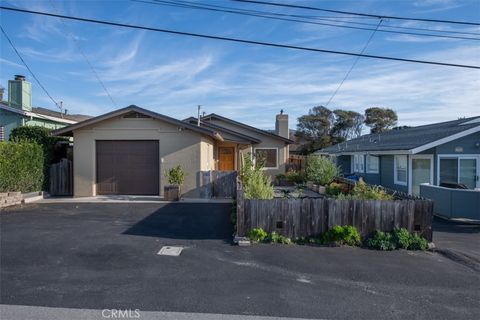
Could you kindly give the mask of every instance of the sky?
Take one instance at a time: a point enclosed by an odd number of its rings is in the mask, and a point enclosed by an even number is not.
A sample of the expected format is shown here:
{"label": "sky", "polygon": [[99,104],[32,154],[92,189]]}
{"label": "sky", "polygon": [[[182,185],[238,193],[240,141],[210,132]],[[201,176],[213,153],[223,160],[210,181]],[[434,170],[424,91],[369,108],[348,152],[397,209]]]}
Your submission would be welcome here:
{"label": "sky", "polygon": [[[133,104],[180,119],[196,115],[199,104],[206,113],[216,113],[264,129],[273,129],[276,114],[282,109],[289,115],[289,127],[295,129],[298,118],[314,106],[325,105],[355,61],[355,57],[235,43],[93,24],[0,10],[0,22],[29,66],[56,101],[62,101],[68,112],[98,115]],[[361,112],[370,107],[389,107],[397,112],[399,125],[418,125],[480,115],[480,70],[468,69],[361,58],[328,106],[331,110],[339,108]],[[133,1],[2,1],[2,5],[26,9],[153,27],[340,51],[361,52],[373,31],[351,29],[176,7]],[[474,65],[480,66],[480,41],[439,38],[400,34],[376,32],[365,51],[369,54]],[[480,1],[437,0],[411,1],[318,1],[267,0],[273,2],[293,3],[332,9],[386,15],[480,22]],[[33,105],[54,109],[55,105],[34,80],[1,33],[0,84],[5,87],[14,74],[24,74],[32,84]],[[322,17],[333,16],[337,24],[345,25],[344,21],[377,24],[377,19],[355,18],[315,11],[234,2],[202,0],[202,3],[287,14]],[[382,26],[396,26],[479,33],[480,27],[386,19]],[[94,73],[96,73],[115,102],[110,100]]]}

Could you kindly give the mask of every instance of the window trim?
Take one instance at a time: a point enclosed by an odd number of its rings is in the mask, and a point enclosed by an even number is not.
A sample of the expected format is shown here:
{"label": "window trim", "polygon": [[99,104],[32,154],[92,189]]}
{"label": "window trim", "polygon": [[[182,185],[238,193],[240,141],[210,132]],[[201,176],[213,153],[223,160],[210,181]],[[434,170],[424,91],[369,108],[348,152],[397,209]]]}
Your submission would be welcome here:
{"label": "window trim", "polygon": [[253,148],[253,151],[254,161],[256,161],[256,151],[259,150],[276,150],[276,167],[263,167],[263,170],[271,170],[278,169],[279,167],[279,148],[277,147],[256,147],[258,148]]}
{"label": "window trim", "polygon": [[[408,163],[409,159],[408,155],[394,155],[394,164],[393,168],[394,180],[394,184],[398,185],[407,186],[409,177],[408,174],[409,170],[408,169]],[[407,179],[404,181],[406,182],[397,180],[397,157],[406,157],[406,163],[405,172],[406,170],[405,178]]]}
{"label": "window trim", "polygon": [[[476,175],[480,177],[480,155],[476,154],[438,154],[437,157],[436,161],[437,165],[436,180],[436,185],[440,185],[440,160],[443,159],[457,159],[457,171],[458,169],[457,178],[457,183],[459,182],[460,174],[460,159],[476,159],[477,161],[477,171]],[[477,181],[476,188],[480,188],[480,181]]]}
{"label": "window trim", "polygon": [[[380,157],[376,155],[372,155],[368,154],[366,156],[366,166],[365,164],[366,173],[377,174],[379,174],[380,168]],[[369,158],[370,158],[373,157],[377,159],[377,169],[375,170],[369,170]]]}
{"label": "window trim", "polygon": [[[352,173],[365,173],[365,154],[361,153],[363,154],[354,154],[350,156],[352,157],[351,160],[353,157],[353,160],[351,164]],[[358,161],[358,169],[357,171],[356,164],[357,163],[356,159],[359,159],[362,158],[362,162]],[[362,166],[359,165],[362,164]],[[363,168],[360,168],[361,167]]]}

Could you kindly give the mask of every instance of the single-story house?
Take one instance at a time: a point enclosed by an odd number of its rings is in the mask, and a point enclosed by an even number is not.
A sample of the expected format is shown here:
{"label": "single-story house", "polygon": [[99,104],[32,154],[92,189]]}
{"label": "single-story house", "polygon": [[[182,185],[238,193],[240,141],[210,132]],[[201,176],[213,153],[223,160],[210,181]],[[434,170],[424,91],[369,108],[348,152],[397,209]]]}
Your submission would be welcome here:
{"label": "single-story house", "polygon": [[267,173],[274,175],[285,171],[285,164],[288,158],[288,146],[292,141],[288,139],[288,117],[285,113],[276,116],[276,134],[266,131],[214,114],[203,116],[199,121],[195,118],[189,118],[182,121],[133,105],[54,131],[55,136],[73,136],[73,192],[75,197],[103,195],[108,194],[141,195],[163,195],[164,186],[168,184],[164,175],[165,171],[179,164],[186,172],[186,179],[181,191],[184,197],[200,197],[204,182],[201,176],[201,172],[214,170],[225,171],[240,170],[244,157],[252,155],[256,158],[260,156],[265,159],[265,169]]}
{"label": "single-story house", "polygon": [[40,126],[52,129],[58,129],[90,118],[89,116],[77,114],[68,114],[61,112],[39,107],[32,107],[32,96],[31,83],[25,80],[25,77],[21,75],[16,75],[14,80],[8,80],[8,101],[3,101],[3,90],[0,96],[0,141],[7,141],[12,130],[17,127],[24,126]]}
{"label": "single-story house", "polygon": [[322,149],[316,153],[332,156],[341,168],[344,175],[355,175],[363,177],[367,183],[383,186],[418,196],[420,183],[428,183],[432,185],[462,184],[471,189],[480,188],[480,116],[439,123],[414,127],[396,129],[377,134],[370,134]]}

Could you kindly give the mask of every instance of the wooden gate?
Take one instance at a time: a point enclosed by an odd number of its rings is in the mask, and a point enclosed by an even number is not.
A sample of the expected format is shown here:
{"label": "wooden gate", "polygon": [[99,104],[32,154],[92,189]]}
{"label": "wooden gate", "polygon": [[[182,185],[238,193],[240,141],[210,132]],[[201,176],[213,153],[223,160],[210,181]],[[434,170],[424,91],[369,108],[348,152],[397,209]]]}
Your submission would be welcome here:
{"label": "wooden gate", "polygon": [[50,184],[49,189],[49,194],[56,196],[69,196],[73,195],[73,168],[72,161],[65,159],[63,159],[59,162],[51,165],[49,171]]}

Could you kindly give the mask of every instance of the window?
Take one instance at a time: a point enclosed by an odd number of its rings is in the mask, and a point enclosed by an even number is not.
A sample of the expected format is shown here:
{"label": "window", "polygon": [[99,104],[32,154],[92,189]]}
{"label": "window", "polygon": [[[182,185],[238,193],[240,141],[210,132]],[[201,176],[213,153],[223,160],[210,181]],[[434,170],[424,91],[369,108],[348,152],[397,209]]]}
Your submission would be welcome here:
{"label": "window", "polygon": [[364,168],[364,155],[362,154],[357,154],[353,156],[353,172],[363,173],[365,171]]}
{"label": "window", "polygon": [[367,168],[366,166],[367,173],[379,173],[379,157],[377,156],[367,155]]}
{"label": "window", "polygon": [[278,167],[278,149],[276,148],[256,148],[255,151],[255,160],[257,161],[261,161],[262,164],[263,162],[263,167],[267,169],[277,169]]}
{"label": "window", "polygon": [[465,185],[468,189],[474,189],[477,184],[477,159],[473,156],[466,156],[462,157],[440,157],[439,176],[439,184],[445,183],[446,184],[461,184]]}
{"label": "window", "polygon": [[394,157],[394,183],[398,185],[407,185],[407,156],[405,155],[397,155],[395,156]]}
{"label": "window", "polygon": [[2,126],[0,126],[0,141],[4,141],[5,140],[5,136],[4,127]]}

